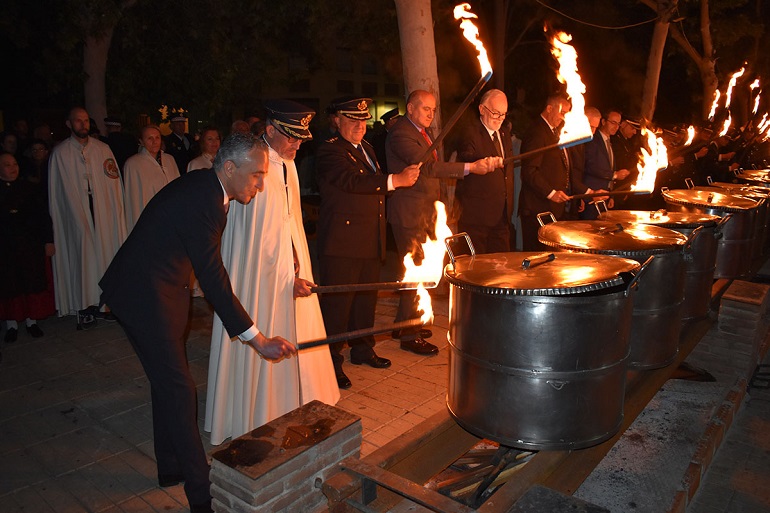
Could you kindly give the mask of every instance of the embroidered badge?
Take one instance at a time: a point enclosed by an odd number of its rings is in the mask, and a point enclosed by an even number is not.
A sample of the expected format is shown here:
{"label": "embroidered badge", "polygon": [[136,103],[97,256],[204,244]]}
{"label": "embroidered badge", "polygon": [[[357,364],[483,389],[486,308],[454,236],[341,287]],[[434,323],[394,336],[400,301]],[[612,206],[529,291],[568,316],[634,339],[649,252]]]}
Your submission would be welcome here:
{"label": "embroidered badge", "polygon": [[362,101],[357,104],[357,107],[359,111],[363,111],[367,110],[368,106],[366,101]]}
{"label": "embroidered badge", "polygon": [[119,175],[118,166],[113,158],[108,158],[104,161],[103,166],[104,174],[109,178],[114,179],[118,179]]}

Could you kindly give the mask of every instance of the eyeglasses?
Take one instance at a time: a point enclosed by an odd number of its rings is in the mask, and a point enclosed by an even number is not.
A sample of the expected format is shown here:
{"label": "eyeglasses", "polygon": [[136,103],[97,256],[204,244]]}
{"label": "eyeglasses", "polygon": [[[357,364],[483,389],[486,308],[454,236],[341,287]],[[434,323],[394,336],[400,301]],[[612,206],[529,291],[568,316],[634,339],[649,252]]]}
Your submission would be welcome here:
{"label": "eyeglasses", "polygon": [[506,115],[508,113],[501,113],[490,109],[485,105],[482,104],[482,107],[487,110],[490,116],[494,119],[503,119]]}
{"label": "eyeglasses", "polygon": [[620,125],[620,122],[613,120],[604,120],[608,123],[613,125],[618,126]]}

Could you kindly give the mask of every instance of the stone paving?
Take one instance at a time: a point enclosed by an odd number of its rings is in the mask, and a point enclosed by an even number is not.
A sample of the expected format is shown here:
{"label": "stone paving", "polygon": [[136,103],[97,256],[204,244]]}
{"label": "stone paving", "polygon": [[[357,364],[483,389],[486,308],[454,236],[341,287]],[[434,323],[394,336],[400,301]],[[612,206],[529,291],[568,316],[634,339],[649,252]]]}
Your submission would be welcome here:
{"label": "stone paving", "polygon": [[[149,386],[140,365],[118,324],[101,322],[94,330],[76,331],[73,317],[47,319],[40,324],[47,336],[33,340],[22,328],[17,343],[2,345],[3,360],[0,371],[0,513],[11,512],[187,512],[183,487],[157,488],[153,456]],[[391,369],[379,370],[345,363],[345,369],[354,386],[343,392],[339,406],[363,418],[363,456],[370,453],[443,408],[448,372],[446,341],[448,296],[439,294],[434,301],[437,313],[432,341],[442,349],[437,357],[421,357],[401,350],[388,334],[377,337],[377,353],[394,361]],[[770,512],[770,391],[753,388],[715,459],[689,511],[699,513]],[[208,362],[211,311],[204,299],[195,299],[187,354],[198,388],[202,429]],[[391,323],[398,303],[395,294],[380,294],[377,323],[384,326]],[[206,450],[212,449],[204,432]]]}

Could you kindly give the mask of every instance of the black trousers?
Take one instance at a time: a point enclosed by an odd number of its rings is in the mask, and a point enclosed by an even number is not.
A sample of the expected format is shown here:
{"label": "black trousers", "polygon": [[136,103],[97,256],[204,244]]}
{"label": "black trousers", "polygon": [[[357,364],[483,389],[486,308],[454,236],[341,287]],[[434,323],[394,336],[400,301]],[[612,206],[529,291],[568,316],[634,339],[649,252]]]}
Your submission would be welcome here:
{"label": "black trousers", "polygon": [[[361,292],[322,294],[319,300],[327,334],[332,335],[360,329],[371,328],[374,324],[377,299],[377,291],[359,291]],[[380,262],[377,258],[369,259],[325,256],[320,256],[320,280],[322,285],[333,285],[378,282],[380,274]],[[351,356],[365,360],[374,354],[375,341],[373,336],[347,340],[351,348]],[[329,345],[336,372],[341,370],[344,359],[342,353],[345,343],[341,342]]]}
{"label": "black trousers", "polygon": [[[426,239],[426,237],[432,235],[428,230],[428,220],[426,220],[417,227],[407,227],[391,224],[398,253],[399,262],[403,262],[404,257],[410,252],[414,255],[416,264],[420,264],[423,256],[421,245]],[[399,291],[399,304],[395,319],[396,323],[420,317],[415,290]],[[405,341],[416,340],[420,331],[420,326],[411,328],[402,329],[400,340]]]}
{"label": "black trousers", "polygon": [[474,250],[478,254],[505,252],[511,252],[511,240],[515,240],[515,231],[511,223],[504,211],[500,218],[496,224],[492,226],[469,223],[461,217],[458,221],[458,232],[465,232],[469,235],[474,246]]}
{"label": "black trousers", "polygon": [[[173,340],[161,338],[154,334],[151,326],[133,326],[120,322],[140,361],[150,382],[152,402],[154,445],[158,474],[182,474],[185,479],[184,489],[190,504],[200,504],[211,500],[210,490],[209,469],[197,422],[197,397],[195,385],[188,364],[184,338]],[[114,312],[119,319],[119,312]]]}

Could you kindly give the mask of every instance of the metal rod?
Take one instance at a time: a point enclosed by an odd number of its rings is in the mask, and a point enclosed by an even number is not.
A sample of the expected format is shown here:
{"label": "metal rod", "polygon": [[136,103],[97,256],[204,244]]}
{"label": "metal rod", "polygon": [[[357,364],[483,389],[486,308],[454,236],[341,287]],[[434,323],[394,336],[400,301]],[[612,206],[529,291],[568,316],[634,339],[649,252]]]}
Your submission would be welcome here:
{"label": "metal rod", "polygon": [[483,87],[490,79],[492,75],[492,70],[481,77],[472,90],[471,90],[457,110],[443,128],[420,160],[419,164],[425,164],[432,158],[433,154],[452,128],[456,124],[460,117],[475,98]]}
{"label": "metal rod", "polygon": [[[323,286],[315,286],[310,288],[311,292],[319,294],[326,293],[339,293],[378,290],[411,290],[416,289],[421,282],[377,282],[375,283],[353,284],[327,285]],[[436,287],[438,283],[432,282],[422,283],[426,289],[431,289]]]}
{"label": "metal rod", "polygon": [[413,327],[422,326],[423,322],[418,318],[396,323],[383,327],[376,327],[368,328],[332,335],[322,339],[318,339],[304,342],[298,344],[298,349],[302,350],[333,343],[340,342],[352,339],[375,335],[395,330]]}
{"label": "metal rod", "polygon": [[615,191],[602,192],[598,192],[582,194],[578,194],[569,196],[570,200],[577,199],[585,199],[597,197],[610,196],[638,195],[651,195],[654,191],[643,191],[621,190],[613,190]]}
{"label": "metal rod", "polygon": [[519,161],[536,155],[552,149],[562,149],[586,143],[592,140],[592,137],[587,137],[564,143],[559,142],[557,143],[545,146],[520,154],[507,157],[503,160],[504,164],[508,164],[515,161]]}

